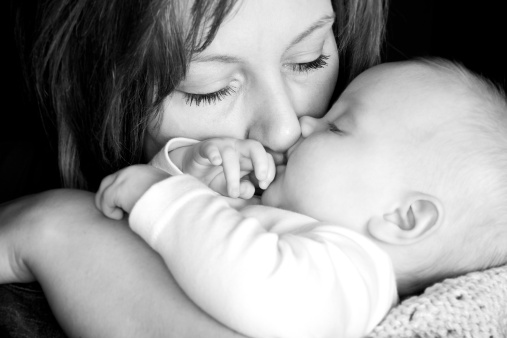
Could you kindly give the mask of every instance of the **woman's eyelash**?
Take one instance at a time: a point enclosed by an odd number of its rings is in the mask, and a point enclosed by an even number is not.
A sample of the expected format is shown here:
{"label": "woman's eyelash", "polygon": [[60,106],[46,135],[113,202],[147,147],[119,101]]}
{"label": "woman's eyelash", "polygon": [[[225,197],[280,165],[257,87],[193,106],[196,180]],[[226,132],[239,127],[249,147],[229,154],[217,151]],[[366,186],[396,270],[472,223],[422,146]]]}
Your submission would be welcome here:
{"label": "woman's eyelash", "polygon": [[304,63],[299,63],[291,64],[290,66],[292,71],[297,72],[306,72],[322,68],[328,65],[327,64],[326,60],[331,56],[327,55],[321,55],[315,60],[310,62]]}
{"label": "woman's eyelash", "polygon": [[202,103],[207,104],[215,103],[224,99],[224,97],[228,96],[236,92],[232,87],[228,86],[215,92],[204,94],[200,94],[184,93],[186,105],[187,103],[190,107],[194,102],[197,107]]}

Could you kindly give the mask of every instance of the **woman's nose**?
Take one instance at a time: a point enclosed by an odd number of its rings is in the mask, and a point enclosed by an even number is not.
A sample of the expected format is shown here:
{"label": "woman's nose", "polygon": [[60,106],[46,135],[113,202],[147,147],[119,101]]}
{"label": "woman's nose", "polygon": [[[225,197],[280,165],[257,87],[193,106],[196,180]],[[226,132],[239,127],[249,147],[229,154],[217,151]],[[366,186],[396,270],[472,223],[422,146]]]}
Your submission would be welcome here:
{"label": "woman's nose", "polygon": [[275,152],[282,153],[284,152],[297,141],[301,134],[301,130],[296,110],[293,106],[289,96],[284,93],[279,92],[265,95],[257,103],[252,111],[252,119],[248,134],[248,138],[252,138],[258,140],[266,147]]}
{"label": "woman's nose", "polygon": [[302,116],[299,120],[301,132],[301,137],[305,138],[318,131],[324,130],[326,124],[323,120],[322,118],[316,118],[308,116]]}

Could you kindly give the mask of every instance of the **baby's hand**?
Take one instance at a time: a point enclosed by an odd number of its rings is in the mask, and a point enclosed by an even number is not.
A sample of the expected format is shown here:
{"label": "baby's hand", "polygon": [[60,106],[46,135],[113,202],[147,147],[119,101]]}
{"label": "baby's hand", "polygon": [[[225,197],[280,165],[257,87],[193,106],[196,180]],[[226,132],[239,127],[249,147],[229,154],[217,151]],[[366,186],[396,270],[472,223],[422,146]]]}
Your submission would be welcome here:
{"label": "baby's hand", "polygon": [[193,151],[189,151],[185,157],[182,164],[182,172],[187,173],[199,178],[211,188],[216,191],[226,196],[236,198],[238,197],[248,199],[252,197],[255,191],[254,184],[245,177],[252,172],[253,172],[259,183],[259,188],[266,189],[273,180],[276,172],[274,161],[272,155],[266,152],[262,144],[254,140],[243,140],[228,138],[216,138],[203,141],[198,143],[193,146]]}
{"label": "baby's hand", "polygon": [[123,218],[123,212],[130,213],[134,205],[139,199],[152,185],[169,177],[167,173],[154,167],[147,165],[133,165],[108,176],[103,179],[95,198],[95,203],[98,209],[102,211],[107,217],[118,220]]}

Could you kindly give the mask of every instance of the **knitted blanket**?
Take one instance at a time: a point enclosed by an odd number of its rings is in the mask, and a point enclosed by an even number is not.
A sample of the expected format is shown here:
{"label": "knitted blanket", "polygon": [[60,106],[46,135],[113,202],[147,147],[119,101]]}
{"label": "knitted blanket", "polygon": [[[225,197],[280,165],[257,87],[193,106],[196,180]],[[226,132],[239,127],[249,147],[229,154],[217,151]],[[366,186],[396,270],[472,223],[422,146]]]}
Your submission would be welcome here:
{"label": "knitted blanket", "polygon": [[393,309],[389,313],[367,338],[374,338],[394,337],[399,338],[409,337],[418,338],[442,338],[446,337],[467,338],[507,338],[507,265],[479,272],[473,272],[463,276],[445,280],[426,289],[423,294],[406,299]]}

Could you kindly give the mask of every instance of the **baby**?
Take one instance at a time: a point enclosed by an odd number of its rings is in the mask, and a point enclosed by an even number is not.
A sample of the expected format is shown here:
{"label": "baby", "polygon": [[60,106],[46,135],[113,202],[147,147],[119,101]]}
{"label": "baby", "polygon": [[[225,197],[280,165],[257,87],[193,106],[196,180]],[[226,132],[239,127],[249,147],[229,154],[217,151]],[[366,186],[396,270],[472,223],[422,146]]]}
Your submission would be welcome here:
{"label": "baby", "polygon": [[[412,294],[437,281],[469,272],[507,263],[507,183],[507,113],[507,101],[504,94],[489,82],[448,61],[435,59],[385,64],[367,70],[353,81],[323,118],[301,117],[302,138],[287,152],[287,165],[275,168],[272,157],[254,140],[213,139],[201,142],[182,139],[174,139],[152,160],[152,166],[129,167],[104,179],[96,199],[97,205],[108,217],[121,218],[124,211],[130,214],[129,225],[161,255],[180,286],[195,303],[217,320],[246,335],[256,337],[360,337],[372,330],[396,302],[398,295]],[[252,171],[264,192],[260,199],[236,199],[219,195],[216,191],[234,197],[250,198],[253,193],[253,183],[239,179]]]}

